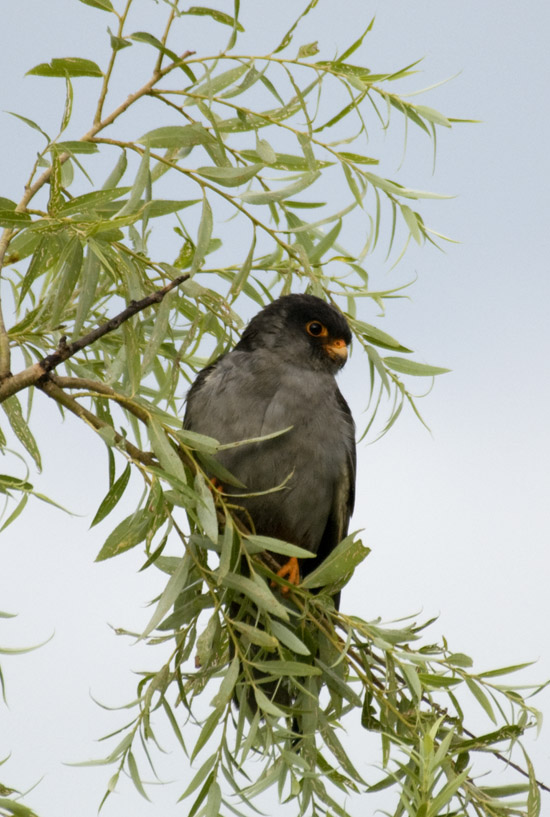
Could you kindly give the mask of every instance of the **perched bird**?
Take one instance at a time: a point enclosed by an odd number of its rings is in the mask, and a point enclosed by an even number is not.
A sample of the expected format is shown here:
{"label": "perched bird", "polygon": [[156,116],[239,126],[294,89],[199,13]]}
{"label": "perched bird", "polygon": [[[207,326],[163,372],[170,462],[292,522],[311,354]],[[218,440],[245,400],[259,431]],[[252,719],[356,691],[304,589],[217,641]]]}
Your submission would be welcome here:
{"label": "perched bird", "polygon": [[[281,567],[279,575],[296,584],[311,571],[326,557],[345,536],[353,508],[356,460],[353,421],[348,405],[337,387],[335,376],[346,361],[352,334],[344,317],[335,307],[312,295],[294,294],[281,297],[267,306],[252,319],[235,348],[201,371],[188,393],[184,427],[226,443],[260,437],[289,428],[285,433],[271,439],[227,449],[217,453],[217,460],[255,495],[241,496],[246,491],[227,485],[222,486],[227,493],[241,494],[233,502],[244,509],[243,519],[251,520],[256,533],[284,540],[311,551],[317,558],[303,560],[301,566],[294,557]],[[281,489],[262,494],[281,485]]]}

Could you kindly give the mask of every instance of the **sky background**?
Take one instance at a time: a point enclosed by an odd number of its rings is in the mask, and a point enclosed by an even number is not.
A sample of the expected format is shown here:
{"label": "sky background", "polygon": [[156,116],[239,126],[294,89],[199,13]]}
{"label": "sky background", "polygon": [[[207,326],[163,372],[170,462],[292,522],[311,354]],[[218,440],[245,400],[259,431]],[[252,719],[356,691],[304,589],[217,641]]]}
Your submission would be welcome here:
{"label": "sky background", "polygon": [[[550,111],[549,98],[548,3],[534,2],[520,10],[493,1],[460,3],[350,0],[338,5],[321,0],[294,42],[319,41],[322,58],[341,52],[376,13],[375,27],[356,59],[376,71],[399,68],[423,56],[422,72],[402,86],[413,91],[457,74],[454,80],[417,100],[449,115],[482,120],[482,124],[457,126],[439,135],[436,174],[431,177],[431,145],[413,135],[402,169],[402,128],[397,124],[399,147],[389,138],[382,168],[384,174],[413,186],[457,196],[422,208],[430,225],[460,241],[440,251],[416,247],[386,279],[389,285],[418,276],[408,300],[395,302],[378,325],[416,351],[415,359],[452,369],[420,404],[431,434],[408,412],[379,443],[359,447],[358,503],[352,528],[364,528],[364,541],[373,550],[344,592],[343,608],[366,619],[393,619],[417,612],[420,619],[440,616],[431,629],[432,641],[444,635],[454,650],[471,654],[480,670],[538,659],[522,676],[525,683],[550,679],[549,598],[549,354],[548,305],[550,301],[548,203]],[[132,552],[114,561],[93,564],[105,533],[87,528],[105,491],[105,451],[99,440],[86,440],[76,422],[60,423],[56,409],[43,405],[44,472],[36,486],[82,515],[70,517],[37,503],[1,536],[0,608],[20,615],[2,626],[1,646],[33,645],[54,635],[46,646],[30,655],[2,658],[10,708],[0,710],[0,758],[12,752],[1,779],[22,790],[43,778],[25,801],[43,817],[73,813],[94,816],[111,771],[105,768],[77,769],[62,765],[106,753],[96,739],[122,722],[124,716],[99,709],[90,695],[113,707],[132,699],[138,670],[158,664],[152,650],[116,637],[107,623],[139,631],[151,614],[145,605],[162,587],[162,576],[150,571],[138,575],[142,555]],[[23,75],[30,67],[54,57],[85,56],[104,64],[108,16],[73,0],[20,0],[2,9],[0,109],[18,112],[54,129],[62,104],[58,82]],[[18,200],[37,146],[36,133],[1,113],[0,194]],[[104,807],[106,817],[130,813],[135,817],[181,815],[175,801],[185,786],[183,758],[175,751],[167,760],[173,785],[152,789],[153,804],[147,804],[126,781]],[[296,3],[243,0],[250,41],[272,47]],[[369,377],[360,356],[354,355],[339,382],[360,426]],[[545,729],[536,743],[526,740],[541,779],[550,780],[550,729]],[[166,6],[140,0],[138,28],[145,29]],[[77,108],[68,138],[76,137],[89,127]],[[119,100],[137,86],[132,75],[121,77]],[[75,80],[75,88],[97,93],[93,80]],[[550,712],[550,695],[542,693],[537,705]],[[208,47],[198,40],[188,45],[203,53]]]}

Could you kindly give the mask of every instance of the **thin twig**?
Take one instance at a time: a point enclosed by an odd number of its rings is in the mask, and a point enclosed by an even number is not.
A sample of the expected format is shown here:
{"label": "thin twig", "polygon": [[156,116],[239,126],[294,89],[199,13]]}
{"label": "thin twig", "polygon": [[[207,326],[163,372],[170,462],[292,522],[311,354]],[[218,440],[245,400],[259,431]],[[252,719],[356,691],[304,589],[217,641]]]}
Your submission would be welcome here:
{"label": "thin twig", "polygon": [[127,308],[120,313],[77,340],[69,344],[62,338],[56,351],[24,370],[12,376],[7,376],[0,384],[0,403],[8,397],[37,382],[63,362],[84,348],[92,344],[105,335],[117,329],[123,323],[136,314],[148,307],[161,301],[167,293],[189,278],[189,274],[184,274],[176,278],[164,287],[154,292],[140,300],[131,302]]}
{"label": "thin twig", "polygon": [[[94,119],[94,123],[100,123],[104,104],[108,89],[110,79],[114,66],[115,61],[119,50],[113,47],[108,66],[104,74],[104,76],[101,90]],[[127,0],[126,6],[119,18],[119,24],[117,34],[117,38],[122,38],[123,29],[129,10],[133,0]]]}

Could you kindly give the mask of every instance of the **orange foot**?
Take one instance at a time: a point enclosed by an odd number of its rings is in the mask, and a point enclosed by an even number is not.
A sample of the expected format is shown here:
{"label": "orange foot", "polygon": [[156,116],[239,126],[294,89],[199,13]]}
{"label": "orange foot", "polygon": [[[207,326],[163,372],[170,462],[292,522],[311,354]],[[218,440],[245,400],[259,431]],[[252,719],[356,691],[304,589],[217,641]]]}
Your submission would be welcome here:
{"label": "orange foot", "polygon": [[[277,577],[286,578],[293,585],[298,585],[300,582],[300,577],[299,564],[296,557],[292,557],[277,571]],[[281,588],[282,595],[288,595],[290,589],[287,585]],[[277,583],[273,581],[271,585],[273,588]]]}

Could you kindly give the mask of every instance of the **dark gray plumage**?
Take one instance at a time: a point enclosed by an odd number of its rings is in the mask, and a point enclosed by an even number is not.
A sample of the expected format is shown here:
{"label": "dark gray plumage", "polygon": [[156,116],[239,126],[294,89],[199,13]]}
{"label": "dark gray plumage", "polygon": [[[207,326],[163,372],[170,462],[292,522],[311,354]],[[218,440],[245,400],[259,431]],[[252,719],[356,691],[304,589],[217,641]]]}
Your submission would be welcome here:
{"label": "dark gray plumage", "polygon": [[[301,567],[303,576],[315,568],[346,534],[354,502],[355,466],[354,423],[348,406],[336,385],[335,374],[344,365],[351,336],[346,320],[337,309],[314,296],[294,294],[281,297],[269,305],[253,318],[236,347],[199,373],[188,395],[184,427],[227,443],[265,435],[293,426],[290,431],[272,440],[248,444],[220,452],[216,459],[253,492],[266,491],[288,480],[281,490],[259,496],[235,498],[235,503],[243,507],[252,519],[257,533],[289,541],[317,554],[318,558],[303,560]],[[223,488],[229,493],[244,493],[228,485]]]}

